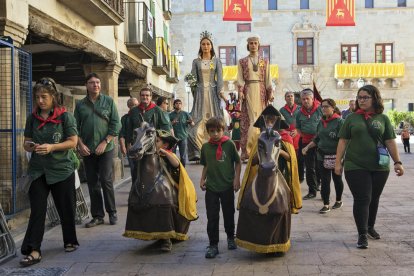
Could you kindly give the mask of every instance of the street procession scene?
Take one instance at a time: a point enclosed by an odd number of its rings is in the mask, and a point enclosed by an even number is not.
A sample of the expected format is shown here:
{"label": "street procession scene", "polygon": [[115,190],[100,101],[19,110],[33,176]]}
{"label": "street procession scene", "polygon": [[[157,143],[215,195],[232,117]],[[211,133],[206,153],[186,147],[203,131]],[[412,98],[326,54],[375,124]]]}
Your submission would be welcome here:
{"label": "street procession scene", "polygon": [[414,29],[410,23],[414,17],[414,0],[0,0],[0,275],[198,275],[414,275],[414,159],[410,147],[414,133]]}

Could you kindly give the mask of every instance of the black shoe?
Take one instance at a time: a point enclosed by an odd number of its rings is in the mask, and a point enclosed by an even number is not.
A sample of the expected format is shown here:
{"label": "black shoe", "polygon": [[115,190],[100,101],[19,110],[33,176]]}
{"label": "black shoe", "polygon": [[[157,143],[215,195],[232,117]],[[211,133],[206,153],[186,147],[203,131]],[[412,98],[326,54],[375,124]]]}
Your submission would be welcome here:
{"label": "black shoe", "polygon": [[334,205],[333,204],[332,209],[338,209],[342,207],[343,206],[343,202],[339,201],[336,201]]}
{"label": "black shoe", "polygon": [[367,234],[360,234],[358,238],[357,247],[359,249],[367,249],[368,247],[368,243]]}
{"label": "black shoe", "polygon": [[205,256],[205,258],[214,258],[219,254],[218,247],[217,245],[210,245],[212,246],[208,246],[207,249]]}
{"label": "black shoe", "polygon": [[96,226],[99,225],[104,224],[104,220],[101,218],[94,218],[88,223],[86,223],[85,227],[87,228],[91,228]]}
{"label": "black shoe", "polygon": [[375,227],[368,227],[368,237],[372,239],[376,239],[374,240],[380,239],[380,234],[377,232],[376,231],[374,228]]}
{"label": "black shoe", "polygon": [[237,244],[236,244],[234,239],[227,239],[228,249],[229,250],[233,250],[237,249]]}
{"label": "black shoe", "polygon": [[118,220],[117,215],[116,213],[113,213],[109,215],[109,219],[110,225],[114,225],[116,224]]}
{"label": "black shoe", "polygon": [[303,197],[303,200],[306,200],[311,199],[316,197],[316,194],[314,193],[308,193],[307,195]]}
{"label": "black shoe", "polygon": [[329,206],[325,206],[321,209],[320,209],[319,213],[323,214],[331,211],[330,207]]}
{"label": "black shoe", "polygon": [[161,245],[160,247],[161,251],[166,252],[170,252],[172,249],[172,243],[170,239],[165,239],[161,240]]}

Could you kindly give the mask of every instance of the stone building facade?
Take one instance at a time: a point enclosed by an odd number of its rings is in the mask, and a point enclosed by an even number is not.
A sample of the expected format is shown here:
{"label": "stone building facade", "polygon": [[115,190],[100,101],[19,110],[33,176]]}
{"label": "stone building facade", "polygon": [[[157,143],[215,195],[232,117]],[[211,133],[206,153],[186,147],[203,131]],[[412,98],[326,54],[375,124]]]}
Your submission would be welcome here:
{"label": "stone building facade", "polygon": [[[269,58],[271,64],[277,65],[278,73],[274,82],[276,93],[275,106],[279,107],[284,103],[283,96],[285,91],[299,91],[305,87],[312,87],[312,82],[315,82],[323,97],[330,97],[336,99],[340,108],[346,108],[349,100],[354,99],[358,88],[364,84],[373,84],[379,87],[385,101],[386,109],[396,109],[402,111],[412,110],[414,101],[413,86],[414,53],[411,49],[414,42],[414,31],[409,23],[414,15],[414,1],[382,0],[367,1],[363,0],[355,0],[356,12],[356,27],[326,27],[326,1],[316,0],[303,1],[297,0],[252,0],[252,22],[223,21],[223,1],[197,0],[174,0],[172,6],[173,18],[171,22],[172,39],[175,50],[179,49],[186,55],[181,67],[182,74],[190,72],[192,59],[196,57],[199,46],[199,34],[206,29],[213,34],[215,51],[227,65],[236,65],[235,61],[247,55],[246,38],[253,34],[258,34],[261,38],[261,43],[265,57]],[[177,96],[182,98],[192,106],[191,95],[186,93],[185,86],[182,80],[177,89]],[[227,91],[234,90],[231,79],[226,87]],[[368,7],[371,1],[374,8]],[[206,8],[213,11],[206,12]]]}

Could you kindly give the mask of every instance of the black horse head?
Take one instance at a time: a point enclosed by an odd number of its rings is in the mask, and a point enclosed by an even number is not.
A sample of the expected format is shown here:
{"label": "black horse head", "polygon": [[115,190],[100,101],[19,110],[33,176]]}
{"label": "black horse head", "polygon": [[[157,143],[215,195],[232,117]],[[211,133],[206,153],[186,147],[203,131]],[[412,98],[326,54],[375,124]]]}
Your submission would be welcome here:
{"label": "black horse head", "polygon": [[129,150],[128,157],[139,160],[145,155],[154,154],[156,150],[155,144],[156,142],[156,131],[154,127],[143,121],[140,128],[136,128],[134,131],[135,141]]}
{"label": "black horse head", "polygon": [[274,172],[276,169],[278,157],[280,149],[280,143],[281,137],[279,133],[271,128],[267,128],[266,130],[262,131],[259,137],[258,142],[258,156],[260,169],[265,171]]}

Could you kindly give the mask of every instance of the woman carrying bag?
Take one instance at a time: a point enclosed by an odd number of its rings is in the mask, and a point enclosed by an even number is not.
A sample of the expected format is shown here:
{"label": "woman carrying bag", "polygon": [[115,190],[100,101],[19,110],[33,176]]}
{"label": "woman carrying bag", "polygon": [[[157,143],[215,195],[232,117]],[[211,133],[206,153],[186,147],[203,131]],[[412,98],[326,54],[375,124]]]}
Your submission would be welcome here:
{"label": "woman carrying bag", "polygon": [[321,194],[324,206],[319,212],[323,214],[331,211],[330,202],[330,188],[331,176],[334,183],[336,194],[336,201],[332,208],[333,209],[338,209],[342,207],[343,203],[342,204],[343,183],[341,175],[336,175],[334,171],[335,165],[336,151],[339,139],[338,135],[343,123],[340,110],[336,106],[334,99],[324,99],[321,104],[323,116],[318,125],[316,135],[314,139],[307,146],[302,149],[302,154],[305,155],[309,149],[318,146],[317,155],[318,165],[321,176]]}
{"label": "woman carrying bag", "polygon": [[28,226],[21,249],[21,253],[26,256],[19,262],[23,266],[29,266],[40,262],[42,258],[41,251],[41,244],[44,232],[47,207],[47,198],[51,191],[61,222],[65,252],[71,252],[76,250],[79,244],[77,240],[75,224],[76,197],[75,186],[75,159],[72,149],[76,146],[78,138],[75,117],[66,111],[65,107],[58,105],[58,94],[55,82],[49,78],[41,78],[32,89],[35,102],[34,112],[27,118],[24,136],[24,150],[32,153],[29,165],[28,174],[32,180],[29,190],[29,196],[31,212]]}
{"label": "woman carrying bag", "polygon": [[384,106],[379,90],[375,87],[371,85],[366,85],[358,90],[355,112],[351,114],[347,117],[339,134],[340,138],[337,149],[335,168],[335,173],[339,175],[342,174],[342,168],[345,172],[345,177],[354,198],[353,212],[359,236],[357,244],[357,248],[364,249],[368,248],[368,236],[373,239],[380,239],[380,234],[374,229],[380,197],[389,175],[390,169],[390,157],[392,157],[394,170],[398,176],[403,176],[404,170],[399,155],[395,139],[396,137],[392,126],[388,117],[383,114]]}

